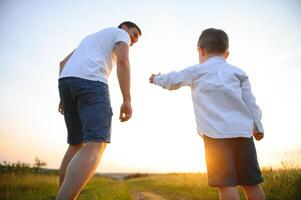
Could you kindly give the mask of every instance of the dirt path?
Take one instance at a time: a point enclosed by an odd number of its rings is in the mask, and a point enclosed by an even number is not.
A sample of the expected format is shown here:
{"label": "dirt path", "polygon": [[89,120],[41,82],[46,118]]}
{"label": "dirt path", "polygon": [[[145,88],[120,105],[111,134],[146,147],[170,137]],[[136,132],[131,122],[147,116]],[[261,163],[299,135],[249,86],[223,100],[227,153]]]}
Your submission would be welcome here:
{"label": "dirt path", "polygon": [[136,200],[168,200],[158,195],[152,193],[146,192],[137,192],[135,193],[136,195]]}

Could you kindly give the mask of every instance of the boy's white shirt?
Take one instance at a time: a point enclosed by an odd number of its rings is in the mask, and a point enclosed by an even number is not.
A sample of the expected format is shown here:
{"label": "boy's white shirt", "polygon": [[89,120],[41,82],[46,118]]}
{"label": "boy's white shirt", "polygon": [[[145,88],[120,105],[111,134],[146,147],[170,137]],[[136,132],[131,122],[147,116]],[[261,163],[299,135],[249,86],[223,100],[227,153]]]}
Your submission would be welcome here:
{"label": "boy's white shirt", "polygon": [[116,58],[113,53],[113,49],[115,44],[120,41],[124,42],[130,45],[130,38],[128,33],[122,29],[111,27],[99,31],[95,33],[89,35],[82,40],[79,45],[74,52],[65,65],[59,77],[59,78],[70,77],[77,77],[89,80],[96,81],[100,81],[108,84],[108,78],[111,72],[112,68],[116,62]]}
{"label": "boy's white shirt", "polygon": [[208,59],[205,63],[192,66],[177,72],[171,72],[167,74],[159,75],[154,77],[154,84],[158,85],[166,89],[172,90],[180,88],[182,86],[191,86],[192,97],[197,125],[197,130],[200,135],[204,134],[209,137],[216,138],[228,138],[243,137],[250,138],[253,134],[253,128],[259,132],[264,133],[263,126],[261,122],[261,110],[256,104],[255,98],[252,94],[248,76],[240,69],[227,63],[223,57],[217,56]]}

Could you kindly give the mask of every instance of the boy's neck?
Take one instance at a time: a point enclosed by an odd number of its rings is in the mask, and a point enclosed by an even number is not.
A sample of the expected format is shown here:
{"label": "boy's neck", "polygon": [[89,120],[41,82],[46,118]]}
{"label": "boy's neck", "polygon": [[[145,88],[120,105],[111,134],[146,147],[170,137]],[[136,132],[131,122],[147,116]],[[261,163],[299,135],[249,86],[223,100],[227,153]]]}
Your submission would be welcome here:
{"label": "boy's neck", "polygon": [[201,49],[199,52],[199,60],[201,64],[205,62],[209,59],[213,57],[220,57],[224,59],[228,59],[227,58],[229,55],[229,51],[227,51],[223,53],[209,53],[209,54],[205,51]]}
{"label": "boy's neck", "polygon": [[200,61],[201,64],[204,63],[209,59],[213,57],[220,57],[225,59],[224,54],[208,54],[204,55],[204,56]]}
{"label": "boy's neck", "polygon": [[224,58],[224,54],[207,54],[206,59],[207,61],[209,58],[216,57],[220,57]]}

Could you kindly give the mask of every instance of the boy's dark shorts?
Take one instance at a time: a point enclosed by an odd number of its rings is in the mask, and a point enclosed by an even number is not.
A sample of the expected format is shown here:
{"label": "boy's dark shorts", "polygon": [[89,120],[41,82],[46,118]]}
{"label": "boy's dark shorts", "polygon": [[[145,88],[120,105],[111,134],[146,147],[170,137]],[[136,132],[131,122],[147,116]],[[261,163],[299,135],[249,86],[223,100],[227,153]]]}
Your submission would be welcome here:
{"label": "boy's dark shorts", "polygon": [[111,132],[112,109],[111,109],[108,85],[98,81],[94,81],[73,77],[59,79],[59,88],[60,98],[63,105],[65,122],[68,132],[68,137],[67,142],[72,145],[86,142],[110,142]]}
{"label": "boy's dark shorts", "polygon": [[209,186],[214,187],[236,186],[239,185],[254,185],[263,182],[260,169],[258,164],[255,146],[253,141],[253,137],[249,138],[235,138],[215,139],[204,135],[203,138],[204,138],[206,161],[207,165],[208,181]]}

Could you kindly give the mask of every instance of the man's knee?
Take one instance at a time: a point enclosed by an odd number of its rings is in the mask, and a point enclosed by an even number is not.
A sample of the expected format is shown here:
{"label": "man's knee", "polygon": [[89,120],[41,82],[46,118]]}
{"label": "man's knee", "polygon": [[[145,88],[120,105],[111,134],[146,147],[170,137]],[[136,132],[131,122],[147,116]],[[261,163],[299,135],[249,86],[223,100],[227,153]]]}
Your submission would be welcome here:
{"label": "man's knee", "polygon": [[104,149],[105,150],[107,143],[105,142],[88,142],[86,143],[84,148],[88,149],[88,151],[90,151],[92,153],[96,154],[103,153]]}
{"label": "man's knee", "polygon": [[77,144],[69,144],[69,148],[75,149],[79,149],[83,147],[84,145],[84,143],[81,143]]}

